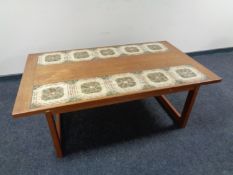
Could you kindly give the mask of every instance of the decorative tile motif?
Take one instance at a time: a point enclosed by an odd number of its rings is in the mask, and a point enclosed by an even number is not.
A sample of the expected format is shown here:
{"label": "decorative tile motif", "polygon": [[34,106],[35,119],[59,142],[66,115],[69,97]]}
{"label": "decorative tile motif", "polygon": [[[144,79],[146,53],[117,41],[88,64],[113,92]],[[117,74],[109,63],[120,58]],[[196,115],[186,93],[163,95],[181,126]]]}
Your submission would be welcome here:
{"label": "decorative tile motif", "polygon": [[127,93],[131,93],[138,92],[142,90],[153,90],[168,87],[172,87],[178,84],[183,84],[191,82],[198,82],[207,78],[206,76],[193,67],[189,65],[181,65],[183,66],[178,66],[161,69],[144,70],[139,72],[125,73],[107,76],[86,79],[76,80],[58,83],[43,85],[38,87],[34,87],[31,105],[31,108],[35,108],[37,107],[58,104],[63,104],[71,102],[77,102],[85,100],[89,100],[98,98],[103,97],[112,96]]}
{"label": "decorative tile motif", "polygon": [[85,94],[89,94],[101,92],[102,90],[101,84],[99,82],[93,81],[94,82],[83,83],[81,86],[81,92]]}
{"label": "decorative tile motif", "polygon": [[117,49],[113,47],[109,47],[107,48],[102,48],[96,49],[97,56],[100,58],[106,58],[115,57],[119,57],[120,55],[120,54],[117,50]]}
{"label": "decorative tile motif", "polygon": [[121,46],[120,48],[122,52],[123,53],[127,55],[140,55],[144,53],[143,49],[139,46],[137,45],[128,45],[126,46]]}
{"label": "decorative tile motif", "polygon": [[106,96],[107,92],[108,92],[106,86],[105,88],[105,83],[103,79],[101,78],[91,78],[93,79],[82,80],[78,80],[75,84],[75,88],[77,89],[77,93],[76,96],[80,99],[89,99],[101,97]]}
{"label": "decorative tile motif", "polygon": [[123,88],[123,89],[132,87],[136,86],[136,83],[133,78],[129,77],[125,77],[121,78],[118,78],[115,80],[118,86],[118,87]]}
{"label": "decorative tile motif", "polygon": [[175,79],[164,70],[162,69],[156,69],[154,70],[147,70],[142,72],[142,74],[145,79],[149,85],[157,87],[163,87],[175,85],[176,83]]}
{"label": "decorative tile motif", "polygon": [[180,68],[182,69],[177,69],[176,72],[178,74],[183,78],[189,78],[197,76],[194,72],[189,69],[185,68]]}
{"label": "decorative tile motif", "polygon": [[118,92],[116,93],[121,93],[132,92],[137,91],[143,89],[143,85],[144,84],[140,83],[139,79],[138,79],[136,74],[132,73],[123,73],[125,74],[121,74],[113,75],[109,78],[112,83],[114,91]]}
{"label": "decorative tile motif", "polygon": [[155,53],[156,52],[163,52],[167,50],[167,49],[163,44],[159,43],[149,43],[147,44],[143,44],[144,49],[147,51]]}
{"label": "decorative tile motif", "polygon": [[167,47],[161,43],[156,42],[158,43],[147,43],[131,45],[127,45],[111,47],[100,48],[86,49],[75,50],[64,52],[58,52],[41,54],[38,58],[38,64],[42,65],[61,64],[65,62],[72,62],[89,61],[95,59],[105,59],[123,56],[138,55],[153,53],[160,52],[164,52],[169,51]]}
{"label": "decorative tile motif", "polygon": [[62,98],[64,95],[64,89],[62,87],[56,86],[58,87],[50,87],[46,89],[44,89],[42,90],[42,94],[41,99],[45,101],[52,100],[54,100]]}
{"label": "decorative tile motif", "polygon": [[187,65],[183,65],[181,66],[172,67],[169,69],[169,73],[177,80],[183,82],[187,82],[200,81],[206,78],[205,76],[196,69],[191,66]]}
{"label": "decorative tile motif", "polygon": [[87,50],[76,50],[68,52],[68,57],[70,61],[78,62],[79,61],[85,61],[92,60],[94,57],[93,53],[92,52],[92,51],[85,49]]}
{"label": "decorative tile motif", "polygon": [[43,54],[38,57],[38,64],[46,65],[57,64],[61,64],[65,62],[66,60],[66,55],[64,53],[60,52],[56,52],[54,53],[49,53]]}
{"label": "decorative tile motif", "polygon": [[59,83],[43,85],[33,90],[32,103],[32,107],[36,107],[50,105],[68,102],[70,97],[68,92],[69,90],[69,85],[66,83],[63,82]]}
{"label": "decorative tile motif", "polygon": [[55,54],[53,55],[49,55],[45,56],[45,59],[43,59],[47,62],[54,62],[62,60],[61,59],[61,55],[59,54]]}

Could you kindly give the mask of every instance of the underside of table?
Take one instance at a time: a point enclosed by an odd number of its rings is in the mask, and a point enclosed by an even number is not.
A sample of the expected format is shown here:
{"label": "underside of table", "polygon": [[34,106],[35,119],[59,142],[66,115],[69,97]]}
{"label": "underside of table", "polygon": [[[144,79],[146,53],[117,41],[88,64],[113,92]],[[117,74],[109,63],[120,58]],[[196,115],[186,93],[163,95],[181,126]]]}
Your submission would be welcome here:
{"label": "underside of table", "polygon": [[[198,93],[199,87],[200,86],[196,86],[189,90],[187,95],[183,109],[181,113],[178,112],[178,111],[172,104],[165,96],[166,95],[156,96],[155,98],[168,114],[174,122],[179,128],[185,128],[186,125],[188,121],[193,106]],[[53,114],[52,112],[48,111],[45,114],[48,124],[56,153],[56,156],[59,158],[63,157],[62,145],[61,136],[61,116],[59,113]]]}

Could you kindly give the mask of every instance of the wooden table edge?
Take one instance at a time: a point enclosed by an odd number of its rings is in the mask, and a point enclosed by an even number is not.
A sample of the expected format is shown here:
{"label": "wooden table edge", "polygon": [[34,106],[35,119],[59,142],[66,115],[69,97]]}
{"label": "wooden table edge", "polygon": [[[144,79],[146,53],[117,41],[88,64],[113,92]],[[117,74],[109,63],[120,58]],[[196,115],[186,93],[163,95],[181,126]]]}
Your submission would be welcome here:
{"label": "wooden table edge", "polygon": [[[135,100],[139,100],[151,97],[157,96],[174,93],[177,92],[186,91],[194,88],[194,87],[203,85],[205,82],[203,83],[189,84],[177,86],[175,87],[169,87],[160,89],[152,90],[146,90],[134,93],[123,94],[112,96],[102,98],[98,98],[80,102],[78,103],[76,102],[64,104],[51,105],[50,108],[36,108],[26,112],[22,111],[21,112],[15,111],[12,112],[12,116],[15,118],[27,117],[27,116],[45,113],[46,111],[50,111],[54,113],[58,113],[69,112],[87,109],[109,105],[127,102]],[[216,83],[221,81],[223,79],[219,79],[219,80],[212,81],[207,83],[208,84]]]}
{"label": "wooden table edge", "polygon": [[[31,54],[29,54],[27,58],[26,64],[24,70],[24,72],[21,79],[17,94],[14,105],[13,109],[12,114],[17,113],[15,112],[20,111],[21,106],[24,105],[24,107],[29,107],[29,105],[32,93],[33,87],[33,85],[32,84],[28,84],[28,82],[33,82],[35,71],[37,64],[37,59]],[[24,92],[26,88],[26,92],[29,92],[29,94],[27,97],[27,99],[24,99],[23,94],[26,93],[21,91],[24,90]]]}

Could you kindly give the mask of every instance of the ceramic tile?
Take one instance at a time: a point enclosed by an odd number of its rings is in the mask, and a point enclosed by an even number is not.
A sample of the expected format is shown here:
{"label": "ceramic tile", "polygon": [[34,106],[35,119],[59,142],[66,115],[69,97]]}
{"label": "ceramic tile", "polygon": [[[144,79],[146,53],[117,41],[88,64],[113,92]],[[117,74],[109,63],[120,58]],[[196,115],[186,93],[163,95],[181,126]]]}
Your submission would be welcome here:
{"label": "ceramic tile", "polygon": [[118,74],[108,76],[92,78],[76,80],[51,84],[44,85],[40,86],[35,86],[33,90],[33,94],[32,98],[31,107],[32,108],[57,104],[65,104],[71,102],[77,102],[85,100],[91,100],[96,98],[100,98],[110,96],[119,95],[127,93],[132,93],[139,92],[143,90],[154,90],[163,88],[168,87],[172,87],[178,84],[183,84],[192,82],[198,82],[202,80],[207,79],[207,77],[199,71],[193,67],[189,65],[181,65],[183,66],[178,66],[160,69],[143,70],[143,71]]}

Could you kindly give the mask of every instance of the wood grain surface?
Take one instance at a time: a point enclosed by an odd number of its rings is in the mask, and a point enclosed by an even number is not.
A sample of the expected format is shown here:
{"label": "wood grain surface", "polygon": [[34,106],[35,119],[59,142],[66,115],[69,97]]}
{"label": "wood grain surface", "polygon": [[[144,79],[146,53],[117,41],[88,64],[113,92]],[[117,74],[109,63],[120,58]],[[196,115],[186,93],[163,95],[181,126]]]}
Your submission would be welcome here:
{"label": "wood grain surface", "polygon": [[[44,113],[48,111],[55,113],[59,113],[90,108],[100,106],[112,104],[134,100],[141,99],[152,96],[159,96],[164,94],[193,89],[194,86],[220,82],[221,78],[211,71],[187,55],[182,52],[166,41],[160,42],[168,48],[168,52],[152,53],[143,55],[127,56],[123,56],[118,58],[102,59],[79,62],[69,62],[62,64],[56,64],[43,66],[37,64],[39,54],[29,54],[27,61],[16,99],[12,115],[15,117],[29,116],[33,114]],[[209,78],[200,82],[190,83],[153,90],[143,90],[139,92],[118,95],[77,102],[62,104],[41,107],[31,110],[30,105],[32,97],[32,90],[34,86],[65,81],[82,79],[87,78],[92,78],[100,76],[131,72],[139,71],[149,69],[164,68],[173,66],[186,65],[184,64],[191,65],[207,76]]]}

